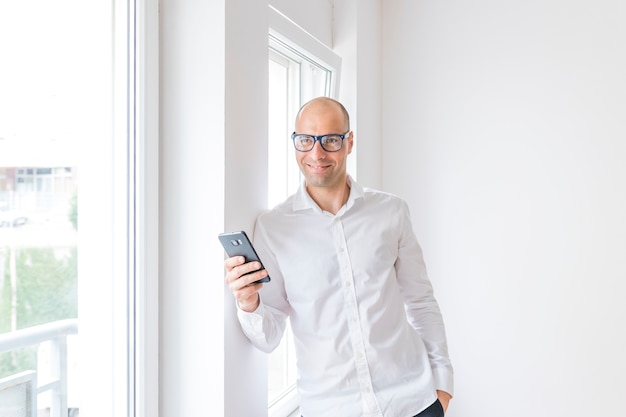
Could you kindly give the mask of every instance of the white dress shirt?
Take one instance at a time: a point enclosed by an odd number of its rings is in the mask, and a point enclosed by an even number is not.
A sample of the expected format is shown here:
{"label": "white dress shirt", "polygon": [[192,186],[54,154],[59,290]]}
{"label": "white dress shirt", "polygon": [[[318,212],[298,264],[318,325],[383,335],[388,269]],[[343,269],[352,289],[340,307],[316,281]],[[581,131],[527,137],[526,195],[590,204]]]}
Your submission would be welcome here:
{"label": "white dress shirt", "polygon": [[260,292],[260,306],[250,314],[239,309],[238,315],[243,331],[255,346],[269,353],[280,343],[289,316],[293,332],[296,352],[301,414],[306,417],[412,417],[434,403],[437,389],[453,394],[453,371],[448,355],[444,323],[427,274],[421,250],[412,228],[408,207],[405,202],[394,195],[362,187],[349,177],[350,195],[347,202],[336,215],[321,210],[308,194],[303,183],[297,192],[272,210],[259,215],[253,237],[256,249],[271,277]]}

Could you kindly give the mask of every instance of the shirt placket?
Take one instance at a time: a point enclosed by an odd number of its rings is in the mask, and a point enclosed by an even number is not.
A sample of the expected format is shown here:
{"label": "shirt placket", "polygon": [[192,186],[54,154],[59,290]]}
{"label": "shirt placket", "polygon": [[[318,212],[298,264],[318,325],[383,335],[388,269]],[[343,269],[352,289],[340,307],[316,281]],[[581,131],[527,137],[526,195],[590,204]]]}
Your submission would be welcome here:
{"label": "shirt placket", "polygon": [[356,291],[351,263],[348,251],[342,223],[340,218],[335,218],[333,222],[333,234],[338,256],[344,301],[347,317],[351,343],[353,350],[358,382],[361,394],[363,413],[363,417],[383,417],[379,405],[373,390],[371,375],[365,351],[365,346],[360,317],[358,312],[358,308]]}

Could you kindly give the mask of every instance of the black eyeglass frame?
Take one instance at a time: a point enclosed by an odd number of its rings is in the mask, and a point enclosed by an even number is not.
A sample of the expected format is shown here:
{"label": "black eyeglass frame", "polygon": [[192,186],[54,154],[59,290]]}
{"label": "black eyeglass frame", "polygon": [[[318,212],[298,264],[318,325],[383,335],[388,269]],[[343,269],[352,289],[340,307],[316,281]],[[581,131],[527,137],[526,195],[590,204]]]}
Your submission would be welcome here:
{"label": "black eyeglass frame", "polygon": [[[329,134],[318,136],[307,134],[300,134],[293,132],[291,136],[296,151],[301,152],[310,152],[315,146],[315,142],[319,142],[322,149],[326,152],[337,152],[342,149],[344,140],[350,135],[351,131],[350,130],[344,134]],[[314,139],[313,143],[310,149],[306,150],[301,150],[296,147],[295,138],[299,136],[304,136],[309,137]],[[341,140],[341,145],[338,149],[334,150],[327,150],[324,145],[323,139],[330,136],[338,136]]]}

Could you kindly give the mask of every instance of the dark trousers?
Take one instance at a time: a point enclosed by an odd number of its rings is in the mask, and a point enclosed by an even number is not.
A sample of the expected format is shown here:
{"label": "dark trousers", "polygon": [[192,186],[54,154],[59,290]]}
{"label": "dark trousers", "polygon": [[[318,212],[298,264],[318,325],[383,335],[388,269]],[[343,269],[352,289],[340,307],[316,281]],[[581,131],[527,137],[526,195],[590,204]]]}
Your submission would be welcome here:
{"label": "dark trousers", "polygon": [[438,399],[433,404],[426,409],[424,410],[414,417],[443,417],[444,415],[444,411],[442,406]]}

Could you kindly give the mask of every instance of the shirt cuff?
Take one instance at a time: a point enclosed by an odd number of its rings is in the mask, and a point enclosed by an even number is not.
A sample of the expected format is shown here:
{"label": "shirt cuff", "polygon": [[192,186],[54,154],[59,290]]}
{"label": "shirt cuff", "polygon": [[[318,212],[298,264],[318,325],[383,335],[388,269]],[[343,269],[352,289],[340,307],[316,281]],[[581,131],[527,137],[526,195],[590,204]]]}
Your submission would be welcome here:
{"label": "shirt cuff", "polygon": [[243,330],[250,337],[255,339],[263,334],[263,317],[265,312],[265,308],[263,303],[260,299],[259,305],[255,311],[251,312],[247,312],[241,309],[237,303],[237,315]]}
{"label": "shirt cuff", "polygon": [[448,393],[452,396],[454,396],[454,391],[453,372],[446,368],[434,368],[433,373],[435,384],[435,388],[438,390],[444,391]]}

